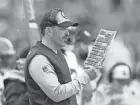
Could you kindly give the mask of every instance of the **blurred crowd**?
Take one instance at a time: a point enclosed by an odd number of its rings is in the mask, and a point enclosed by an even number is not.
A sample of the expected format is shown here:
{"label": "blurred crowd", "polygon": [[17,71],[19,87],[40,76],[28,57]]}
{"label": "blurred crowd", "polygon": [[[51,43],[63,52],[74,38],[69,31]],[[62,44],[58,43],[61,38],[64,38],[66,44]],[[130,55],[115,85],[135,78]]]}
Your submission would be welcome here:
{"label": "blurred crowd", "polygon": [[[109,49],[108,50],[101,72],[102,74],[94,80],[89,83],[78,95],[77,93],[77,101],[79,105],[135,105],[133,104],[138,105],[140,104],[140,64],[136,64],[135,68],[133,63],[134,63],[132,58],[131,53],[128,48],[124,45],[122,38],[118,35],[117,35],[115,39],[111,44]],[[29,103],[27,90],[24,77],[24,63],[27,55],[30,49],[29,47],[28,47],[24,49],[20,52],[19,56],[16,55],[16,52],[13,45],[9,39],[2,37],[0,37],[0,79],[0,95],[1,105],[28,105]],[[76,77],[81,70],[82,70],[84,62],[86,59],[96,38],[93,38],[91,34],[87,31],[83,30],[78,31],[73,39],[75,43],[74,45],[69,44],[67,45],[67,49],[63,48],[62,51],[65,56],[67,62],[70,69],[72,78]],[[70,33],[73,34],[73,32]],[[12,66],[15,65],[14,67]]]}
{"label": "blurred crowd", "polygon": [[[134,1],[136,5],[138,12],[138,6],[139,0],[127,0],[130,1],[126,3],[129,7],[125,6],[125,0],[110,0],[112,3],[111,10],[110,12],[114,14],[110,15],[106,8],[103,6],[107,6],[106,4],[99,6],[103,0],[68,0],[63,7],[69,14],[73,18],[77,18],[80,23],[80,27],[76,31],[72,31],[69,33],[75,35],[74,40],[73,38],[74,45],[67,45],[67,49],[62,49],[62,51],[65,56],[67,62],[70,69],[72,78],[73,78],[82,70],[84,62],[85,61],[98,34],[97,30],[100,28],[109,28],[118,31],[118,32],[114,40],[111,44],[109,48],[104,62],[101,71],[102,74],[97,78],[89,83],[77,96],[77,101],[79,105],[140,105],[140,61],[139,40],[140,42],[139,35],[139,21],[140,17],[136,15],[136,10],[134,13],[134,8],[131,4],[132,1]],[[2,33],[0,40],[0,105],[29,105],[28,96],[24,75],[24,63],[30,49],[30,45],[26,45],[29,40],[27,33],[24,33],[26,37],[20,36],[24,34],[23,33],[19,35],[19,37],[12,36],[15,30],[11,29],[6,33]],[[65,0],[60,0],[60,2],[53,0],[46,0],[48,4],[46,4],[48,9],[55,7],[61,7],[64,1]],[[16,32],[19,34],[21,32],[18,26],[21,25],[20,29],[25,28],[22,22],[21,24],[19,19],[18,25],[17,23],[13,28],[17,28]],[[67,5],[73,5],[76,9],[75,2],[79,5],[77,12],[72,9],[70,10],[66,9]],[[93,10],[92,12],[96,12],[98,16],[100,16],[102,6],[102,12],[107,14],[101,14],[105,16],[97,17],[93,16],[93,19],[90,18],[93,13],[89,10]],[[116,16],[121,17],[122,15],[119,14],[120,11],[126,14],[123,20],[119,18],[113,18]],[[15,9],[19,7],[19,0],[18,0],[14,7]],[[17,17],[19,18],[24,17],[22,13]],[[45,8],[41,7],[36,9],[39,11]],[[90,8],[92,4],[95,7],[100,6],[97,8]],[[0,0],[0,3],[4,2],[9,0]],[[41,12],[36,15],[40,16],[44,13]],[[76,17],[76,14],[80,15],[82,17]],[[101,23],[97,23],[93,21],[101,21]],[[129,15],[132,15],[136,18],[134,19]],[[103,21],[103,17],[106,17],[105,21]],[[18,43],[15,43],[15,40],[18,40]],[[15,11],[23,11],[21,9]],[[113,19],[111,23],[109,19]],[[113,24],[117,24],[116,26],[112,26]],[[40,0],[40,5],[43,0]],[[23,43],[22,40],[27,40]],[[9,13],[5,13],[4,15],[4,16]],[[39,0],[36,0],[38,4]],[[84,2],[86,5],[84,8]],[[86,16],[83,16],[83,12]],[[115,13],[119,15],[115,15]],[[105,15],[109,15],[108,17]],[[0,24],[2,24],[1,20]],[[120,28],[120,24],[122,25]]]}

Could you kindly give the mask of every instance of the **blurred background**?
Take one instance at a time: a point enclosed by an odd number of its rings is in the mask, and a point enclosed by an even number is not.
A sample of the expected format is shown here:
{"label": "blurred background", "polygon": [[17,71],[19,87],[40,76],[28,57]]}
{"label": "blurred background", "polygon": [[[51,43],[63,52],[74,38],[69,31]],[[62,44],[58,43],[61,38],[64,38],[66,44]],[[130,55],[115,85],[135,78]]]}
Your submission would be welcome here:
{"label": "blurred background", "polygon": [[[49,10],[53,8],[59,8],[63,9],[65,13],[67,13],[68,17],[79,22],[81,27],[88,31],[92,36],[96,37],[100,29],[103,28],[113,30],[117,30],[119,34],[122,38],[124,42],[129,48],[133,50],[134,54],[134,59],[136,62],[139,61],[140,57],[139,58],[140,54],[139,42],[140,38],[139,39],[140,19],[139,13],[140,7],[139,8],[140,1],[138,0],[35,0],[35,5],[37,21],[39,23],[42,16]],[[22,0],[0,0],[0,36],[6,37],[7,38],[12,41],[13,44],[18,54],[24,47],[29,46],[29,43],[27,31],[24,18],[24,10]]]}
{"label": "blurred background", "polygon": [[[76,34],[75,41],[75,46],[71,51],[74,55],[68,55],[69,57],[73,56],[72,59],[67,58],[70,66],[74,58],[76,62],[75,67],[71,67],[71,71],[74,73],[81,71],[76,71],[77,65],[82,68],[84,62],[90,50],[89,50],[96,38],[101,28],[102,29],[106,29],[114,31],[118,31],[115,39],[111,46],[111,47],[107,54],[106,59],[103,65],[102,75],[98,81],[95,87],[90,86],[83,90],[83,94],[88,93],[84,96],[78,95],[80,104],[87,105],[93,105],[93,101],[95,105],[101,105],[104,103],[97,103],[107,99],[105,97],[112,96],[112,89],[113,91],[113,95],[116,91],[111,88],[117,86],[115,85],[112,86],[113,82],[111,81],[118,79],[121,85],[123,80],[126,80],[125,74],[127,74],[127,70],[131,72],[128,73],[127,81],[130,79],[131,83],[128,84],[130,88],[126,87],[121,90],[124,91],[130,91],[131,96],[139,97],[139,93],[138,88],[140,88],[140,62],[139,64],[140,58],[140,11],[140,0],[35,0],[35,4],[36,18],[38,24],[39,24],[44,14],[51,9],[55,8],[59,8],[63,10],[71,20],[74,20],[80,23],[80,25]],[[18,62],[19,58],[26,58],[26,54],[27,54],[30,47],[30,35],[26,23],[23,4],[23,0],[0,0],[0,37],[4,37],[11,41],[16,52],[12,58],[10,58],[12,63],[8,65],[10,69],[19,69],[22,65],[24,61],[23,59]],[[116,105],[114,101],[108,101],[104,101],[109,105]],[[100,95],[94,94],[96,90],[100,90]],[[81,96],[82,98],[86,100],[86,102],[81,102]],[[103,84],[111,84],[111,86],[107,87]],[[117,99],[117,105],[119,105],[120,99]],[[117,75],[113,76],[113,70]],[[105,96],[101,98],[101,92]],[[109,89],[106,94],[106,88],[110,88]],[[140,105],[140,102],[136,102],[138,103],[134,105]],[[135,101],[140,99],[134,98]],[[67,56],[68,52],[64,52]],[[5,98],[1,100],[3,101],[6,100]],[[116,72],[115,70],[119,71],[121,72]],[[117,90],[117,96],[119,92]],[[131,105],[130,102],[126,101],[127,102]],[[26,49],[27,53],[24,52]],[[126,85],[128,83],[125,81]],[[92,92],[93,94],[88,94]],[[111,90],[111,95],[109,94]],[[115,99],[117,97],[115,94]],[[3,88],[0,89],[3,91]],[[129,67],[125,69],[125,67]],[[99,84],[99,88],[97,88]],[[94,97],[92,101],[92,97]],[[96,98],[99,97],[99,99]]]}

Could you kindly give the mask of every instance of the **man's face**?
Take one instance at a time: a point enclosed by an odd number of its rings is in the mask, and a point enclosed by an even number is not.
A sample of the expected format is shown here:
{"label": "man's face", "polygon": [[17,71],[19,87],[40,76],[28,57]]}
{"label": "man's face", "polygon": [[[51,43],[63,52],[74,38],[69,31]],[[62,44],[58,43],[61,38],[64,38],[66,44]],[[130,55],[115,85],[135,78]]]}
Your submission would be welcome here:
{"label": "man's face", "polygon": [[60,46],[61,47],[65,47],[70,37],[70,35],[68,29],[69,28],[65,28],[56,26],[52,28],[53,31],[52,32],[53,36],[52,34],[52,39],[56,45]]}

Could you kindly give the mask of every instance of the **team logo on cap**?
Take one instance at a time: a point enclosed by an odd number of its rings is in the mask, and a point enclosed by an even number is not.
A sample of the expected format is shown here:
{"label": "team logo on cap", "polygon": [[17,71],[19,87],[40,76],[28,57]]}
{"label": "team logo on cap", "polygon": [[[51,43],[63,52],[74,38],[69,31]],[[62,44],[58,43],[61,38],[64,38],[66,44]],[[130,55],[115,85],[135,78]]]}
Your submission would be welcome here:
{"label": "team logo on cap", "polygon": [[66,15],[66,13],[65,15],[62,11],[61,14],[65,19],[69,19],[68,18]]}

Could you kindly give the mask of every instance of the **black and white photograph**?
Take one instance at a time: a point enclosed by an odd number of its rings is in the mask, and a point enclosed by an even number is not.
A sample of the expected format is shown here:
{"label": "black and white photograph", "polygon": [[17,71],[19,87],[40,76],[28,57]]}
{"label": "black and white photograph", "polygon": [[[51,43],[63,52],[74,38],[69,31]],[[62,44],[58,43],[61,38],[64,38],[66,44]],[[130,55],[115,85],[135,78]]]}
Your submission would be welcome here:
{"label": "black and white photograph", "polygon": [[140,0],[0,0],[0,105],[140,105]]}

